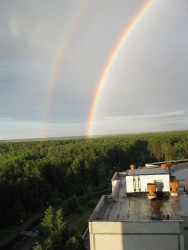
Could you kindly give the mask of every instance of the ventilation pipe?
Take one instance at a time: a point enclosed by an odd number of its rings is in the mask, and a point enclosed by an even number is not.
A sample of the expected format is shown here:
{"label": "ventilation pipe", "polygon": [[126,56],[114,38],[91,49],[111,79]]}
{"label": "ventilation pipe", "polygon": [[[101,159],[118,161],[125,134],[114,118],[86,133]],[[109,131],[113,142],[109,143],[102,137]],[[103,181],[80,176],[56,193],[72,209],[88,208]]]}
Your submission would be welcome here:
{"label": "ventilation pipe", "polygon": [[173,163],[169,161],[169,162],[166,163],[167,167],[170,173],[172,165],[172,164]]}
{"label": "ventilation pipe", "polygon": [[134,170],[135,169],[135,165],[133,164],[131,164],[130,167],[131,170]]}
{"label": "ventilation pipe", "polygon": [[133,164],[130,165],[131,173],[133,175],[135,175],[135,165]]}
{"label": "ventilation pipe", "polygon": [[156,197],[155,190],[156,192],[156,184],[154,183],[147,183],[147,189],[149,193],[148,194],[148,198],[151,199]]}
{"label": "ventilation pipe", "polygon": [[165,163],[163,164],[161,164],[161,168],[166,169],[167,168],[167,164]]}
{"label": "ventilation pipe", "polygon": [[171,188],[170,195],[172,197],[177,197],[178,196],[178,192],[177,189],[178,191],[178,187],[179,185],[178,180],[171,180],[170,183],[170,190]]}
{"label": "ventilation pipe", "polygon": [[170,177],[170,181],[172,181],[176,180],[176,176],[172,175]]}

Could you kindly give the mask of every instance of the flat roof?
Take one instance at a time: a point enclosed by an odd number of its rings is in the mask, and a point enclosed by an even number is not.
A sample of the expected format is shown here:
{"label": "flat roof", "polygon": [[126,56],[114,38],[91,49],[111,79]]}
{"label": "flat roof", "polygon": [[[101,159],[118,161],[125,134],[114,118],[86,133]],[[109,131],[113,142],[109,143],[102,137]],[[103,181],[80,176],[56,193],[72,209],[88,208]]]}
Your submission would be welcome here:
{"label": "flat roof", "polygon": [[[126,189],[126,181],[125,174],[118,174],[118,180],[120,180],[120,187],[119,192],[116,199],[111,199],[107,195],[104,200],[103,196],[103,203],[100,201],[102,205],[100,207],[96,213],[95,209],[89,220],[90,221],[144,221],[163,220],[167,220],[167,216],[171,220],[181,220],[183,216],[188,216],[188,194],[185,193],[183,188],[188,189],[188,163],[183,163],[178,165],[174,166],[175,171],[174,174],[179,181],[179,196],[176,198],[172,197],[159,199],[153,199],[151,200],[146,197],[139,197],[127,196]],[[157,169],[150,169],[155,171]]]}
{"label": "flat roof", "polygon": [[133,169],[133,170],[131,169],[127,170],[126,173],[129,177],[130,174],[130,176],[135,175],[154,175],[165,174],[169,174],[169,171],[167,169],[159,168],[143,168],[139,169]]}

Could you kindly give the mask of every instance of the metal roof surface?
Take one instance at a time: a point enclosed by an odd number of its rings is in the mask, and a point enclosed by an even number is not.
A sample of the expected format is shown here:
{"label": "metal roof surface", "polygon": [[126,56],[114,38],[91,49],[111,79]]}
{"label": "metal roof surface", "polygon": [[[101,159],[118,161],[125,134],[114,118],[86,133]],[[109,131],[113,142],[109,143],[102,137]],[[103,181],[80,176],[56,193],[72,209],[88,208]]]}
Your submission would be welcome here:
{"label": "metal roof surface", "polygon": [[140,168],[142,169],[137,169],[131,170],[131,169],[126,171],[126,174],[131,176],[132,175],[152,175],[165,174],[169,174],[169,171],[167,169],[159,168]]}
{"label": "metal roof surface", "polygon": [[[97,213],[93,213],[90,218],[90,221],[143,221],[148,220],[146,221],[160,220],[167,221],[167,218],[172,221],[177,220],[181,220],[181,216],[188,216],[188,195],[184,191],[184,187],[188,189],[188,163],[184,163],[177,166],[175,166],[175,170],[174,174],[179,181],[179,196],[176,198],[170,197],[167,199],[157,199],[151,200],[146,197],[133,197],[127,196],[126,191],[126,182],[125,176],[121,175],[120,182],[120,188],[118,196],[115,200],[109,199],[105,199],[105,202]],[[164,173],[161,170],[160,168],[160,173]],[[155,171],[157,169],[151,169]]]}

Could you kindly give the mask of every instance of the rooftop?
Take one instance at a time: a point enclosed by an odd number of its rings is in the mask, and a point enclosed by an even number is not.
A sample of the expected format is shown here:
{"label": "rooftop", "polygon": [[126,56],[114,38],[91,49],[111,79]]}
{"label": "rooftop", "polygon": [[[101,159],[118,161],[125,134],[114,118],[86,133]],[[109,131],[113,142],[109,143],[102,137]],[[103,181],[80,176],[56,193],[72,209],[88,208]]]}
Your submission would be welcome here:
{"label": "rooftop", "polygon": [[[177,164],[172,165],[175,171],[174,174],[179,181],[178,197],[161,198],[153,199],[151,200],[144,196],[140,197],[127,196],[126,189],[126,185],[125,180],[126,172],[118,173],[116,180],[119,181],[118,186],[118,190],[117,195],[115,199],[110,196],[102,196],[89,221],[149,221],[160,220],[167,221],[181,220],[183,216],[188,216],[188,195],[186,191],[188,188],[188,162]],[[152,169],[142,169],[142,173],[149,174],[152,172],[156,174],[162,174],[166,173],[166,170],[159,168]],[[136,172],[136,174],[140,174],[141,169],[136,170],[132,170]],[[130,174],[131,169],[126,174]]]}
{"label": "rooftop", "polygon": [[167,169],[159,168],[152,168],[154,169],[148,168],[143,168],[139,169],[135,169],[131,170],[131,169],[126,171],[126,174],[129,175],[154,175],[165,174],[169,174],[168,170]]}

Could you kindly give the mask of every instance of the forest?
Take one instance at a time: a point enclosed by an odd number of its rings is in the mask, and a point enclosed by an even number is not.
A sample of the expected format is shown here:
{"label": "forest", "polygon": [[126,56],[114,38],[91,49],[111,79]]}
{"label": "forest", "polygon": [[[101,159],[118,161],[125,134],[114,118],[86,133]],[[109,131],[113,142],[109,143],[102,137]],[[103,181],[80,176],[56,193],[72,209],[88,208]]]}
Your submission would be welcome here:
{"label": "forest", "polygon": [[81,138],[33,141],[0,142],[0,229],[2,229],[15,225],[28,218],[36,211],[47,207],[50,205],[60,207],[65,215],[82,211],[82,202],[92,202],[92,194],[110,187],[110,181],[114,172],[128,169],[130,164],[134,164],[138,167],[151,162],[167,160],[175,160],[188,158],[188,131],[175,131],[171,132],[134,134],[106,136],[87,139]]}

